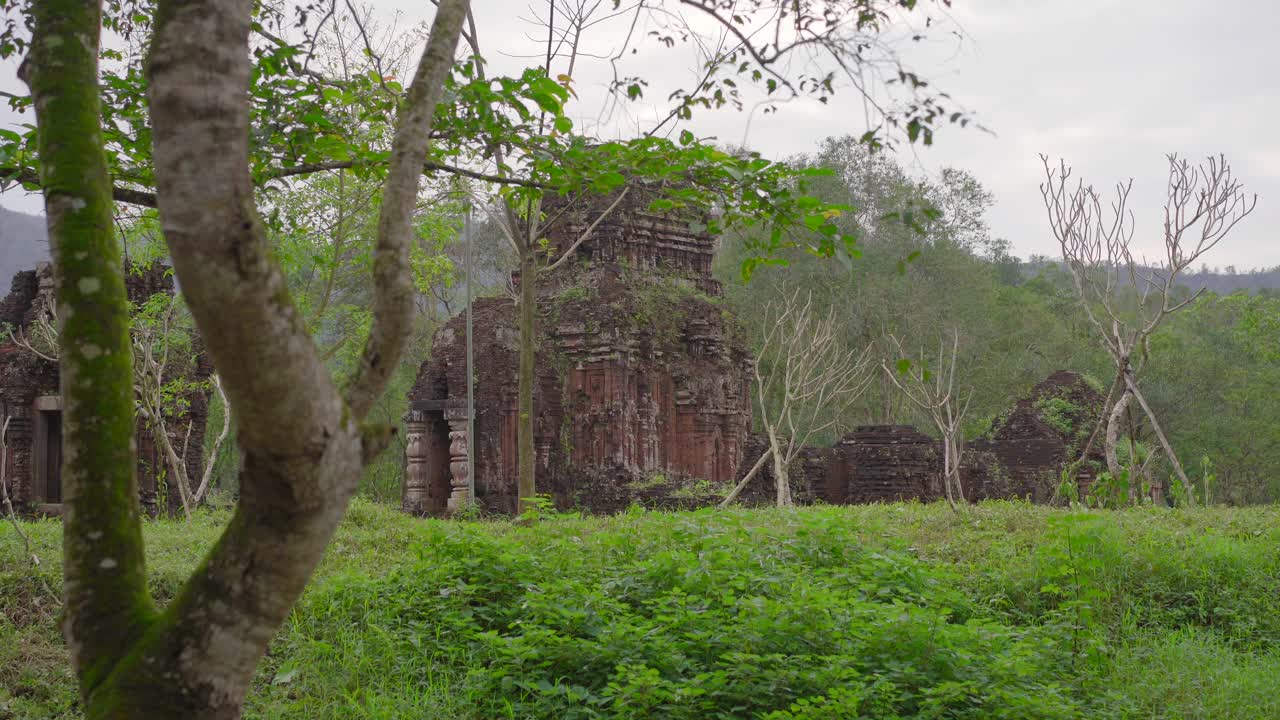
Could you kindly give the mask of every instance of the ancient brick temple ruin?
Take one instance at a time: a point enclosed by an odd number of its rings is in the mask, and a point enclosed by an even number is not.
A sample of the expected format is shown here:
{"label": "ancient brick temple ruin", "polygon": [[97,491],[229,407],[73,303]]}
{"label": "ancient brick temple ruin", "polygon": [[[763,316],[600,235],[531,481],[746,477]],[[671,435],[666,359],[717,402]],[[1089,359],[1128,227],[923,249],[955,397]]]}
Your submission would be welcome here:
{"label": "ancient brick temple ruin", "polygon": [[[570,261],[539,277],[535,433],[538,492],[552,495],[559,504],[608,513],[636,502],[668,507],[704,504],[717,488],[734,482],[751,425],[751,358],[735,319],[722,306],[720,285],[710,276],[714,237],[691,229],[688,220],[649,211],[647,194],[633,191],[595,230]],[[467,500],[465,326],[460,316],[436,333],[431,357],[422,366],[410,396],[403,508],[414,514],[442,513],[459,507]],[[509,298],[484,298],[474,303],[475,408],[475,501],[485,509],[513,512],[517,497],[517,387],[518,333],[516,309]],[[613,199],[602,199],[570,207],[549,238],[554,249],[565,250]]]}
{"label": "ancient brick temple ruin", "polygon": [[[32,329],[42,321],[52,320],[54,281],[51,265],[45,263],[35,270],[19,272],[13,277],[11,293],[0,303],[0,323],[7,325],[0,340],[0,422],[4,422],[4,480],[10,497],[16,508],[25,513],[60,514],[63,495],[61,472],[62,452],[62,409],[58,365],[12,339],[33,336]],[[142,419],[138,420],[138,480],[141,502],[150,514],[179,507],[178,492],[167,493],[163,509],[157,499],[167,473],[163,454]],[[187,397],[187,409],[168,423],[173,434],[181,428],[181,436],[172,437],[176,447],[186,446],[185,460],[190,478],[199,476],[209,398],[207,392],[191,391]],[[173,281],[166,267],[156,264],[144,269],[131,267],[126,270],[126,286],[130,302],[141,303],[158,293],[174,293]],[[198,382],[207,379],[213,369],[203,354],[199,353],[184,372],[189,379]]]}
{"label": "ancient brick temple ruin", "polygon": [[[610,513],[636,502],[663,509],[713,504],[747,472],[768,445],[751,431],[751,356],[734,317],[722,306],[720,285],[710,276],[714,240],[684,220],[647,211],[648,198],[636,192],[600,225],[571,261],[539,277],[535,437],[538,492],[552,495],[559,506]],[[1053,497],[1063,465],[1076,457],[1100,410],[1101,394],[1077,374],[1059,371],[1038,386],[964,453],[961,478],[969,499],[1019,497],[1043,502]],[[442,514],[464,507],[468,501],[465,320],[457,316],[435,335],[431,357],[422,365],[410,395],[402,505],[411,514]],[[790,470],[795,502],[845,504],[943,497],[939,442],[910,426],[868,426],[855,429],[830,448],[805,448]],[[517,498],[517,388],[518,332],[516,308],[508,297],[478,299],[474,304],[475,500],[486,511],[514,512]],[[552,247],[562,251],[598,214],[610,198],[570,209],[550,239]],[[767,467],[739,497],[746,504],[769,504],[774,496],[772,474]]]}

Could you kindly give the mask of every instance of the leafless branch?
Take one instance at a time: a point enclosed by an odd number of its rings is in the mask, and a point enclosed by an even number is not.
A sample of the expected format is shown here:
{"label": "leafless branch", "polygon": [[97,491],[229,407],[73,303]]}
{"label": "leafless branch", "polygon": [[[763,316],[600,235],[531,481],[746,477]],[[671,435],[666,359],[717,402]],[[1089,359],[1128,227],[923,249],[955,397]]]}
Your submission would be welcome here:
{"label": "leafless branch", "polygon": [[[908,400],[928,415],[941,436],[943,447],[943,487],[946,498],[952,509],[957,509],[957,501],[963,503],[965,499],[960,477],[961,443],[961,426],[968,409],[972,394],[969,390],[956,390],[956,378],[959,350],[959,333],[953,330],[949,350],[944,340],[940,340],[936,366],[931,372],[923,363],[923,357],[910,362],[901,373],[882,360],[883,372]],[[892,347],[901,359],[909,359],[899,338],[891,335],[889,339]]]}

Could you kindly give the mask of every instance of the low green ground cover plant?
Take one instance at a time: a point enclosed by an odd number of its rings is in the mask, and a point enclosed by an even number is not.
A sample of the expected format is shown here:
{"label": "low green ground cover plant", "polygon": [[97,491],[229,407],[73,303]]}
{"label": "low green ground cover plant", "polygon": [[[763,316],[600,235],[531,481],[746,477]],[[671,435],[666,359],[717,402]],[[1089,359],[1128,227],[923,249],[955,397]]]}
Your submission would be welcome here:
{"label": "low green ground cover plant", "polygon": [[[1280,670],[1280,510],[1275,508],[1167,510],[1071,511],[1011,503],[982,504],[963,514],[922,504],[666,513],[636,511],[608,518],[541,514],[536,522],[413,520],[383,506],[357,501],[313,583],[265,660],[245,715],[257,718],[761,718],[769,720],[893,718],[1275,718],[1280,712],[1272,685]],[[0,718],[78,717],[72,681],[56,627],[56,611],[11,531],[0,536]],[[193,523],[158,521],[146,528],[153,590],[162,600],[171,597],[229,516],[224,511],[201,513]],[[55,589],[59,583],[59,525],[47,521],[24,524],[44,562],[38,574]]]}

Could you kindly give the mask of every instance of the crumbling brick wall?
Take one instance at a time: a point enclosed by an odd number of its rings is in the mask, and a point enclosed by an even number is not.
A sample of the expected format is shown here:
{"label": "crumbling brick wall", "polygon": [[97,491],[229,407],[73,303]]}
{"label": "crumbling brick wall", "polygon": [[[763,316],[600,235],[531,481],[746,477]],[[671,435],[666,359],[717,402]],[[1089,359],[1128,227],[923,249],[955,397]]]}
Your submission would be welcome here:
{"label": "crumbling brick wall", "polygon": [[828,470],[823,498],[831,504],[853,504],[918,499],[931,500],[940,496],[940,458],[936,442],[911,426],[897,425],[871,425],[859,427],[846,435],[835,445],[832,467]]}

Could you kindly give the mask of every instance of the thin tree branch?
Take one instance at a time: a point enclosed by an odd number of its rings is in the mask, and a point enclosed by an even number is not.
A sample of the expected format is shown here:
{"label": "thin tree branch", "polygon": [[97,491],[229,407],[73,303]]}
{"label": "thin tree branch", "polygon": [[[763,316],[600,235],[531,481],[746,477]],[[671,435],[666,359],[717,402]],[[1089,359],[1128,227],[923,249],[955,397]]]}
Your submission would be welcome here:
{"label": "thin tree branch", "polygon": [[380,394],[398,361],[412,326],[414,288],[408,253],[412,244],[412,215],[416,205],[422,157],[427,154],[435,110],[444,93],[444,83],[453,66],[454,54],[468,4],[465,0],[442,0],[413,83],[408,91],[393,143],[388,179],[384,187],[374,265],[373,323],[359,364],[345,391],[347,401],[355,417],[363,419]]}
{"label": "thin tree branch", "polygon": [[580,246],[589,239],[599,224],[609,216],[624,200],[631,188],[629,187],[624,188],[608,207],[598,215],[595,219],[561,255],[557,260],[545,268],[543,272],[548,272],[557,268],[573,255]]}

